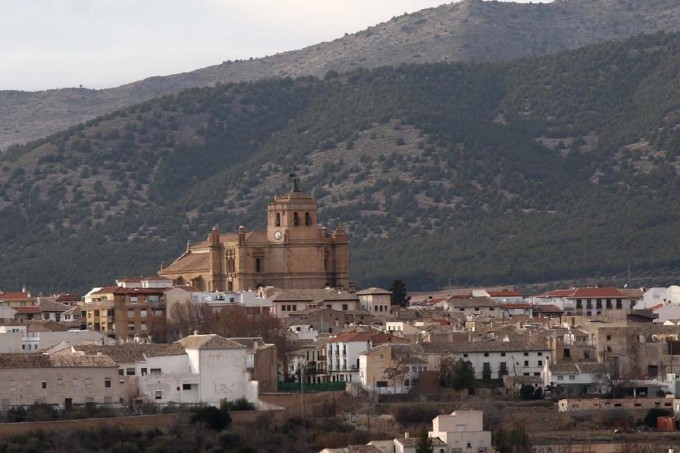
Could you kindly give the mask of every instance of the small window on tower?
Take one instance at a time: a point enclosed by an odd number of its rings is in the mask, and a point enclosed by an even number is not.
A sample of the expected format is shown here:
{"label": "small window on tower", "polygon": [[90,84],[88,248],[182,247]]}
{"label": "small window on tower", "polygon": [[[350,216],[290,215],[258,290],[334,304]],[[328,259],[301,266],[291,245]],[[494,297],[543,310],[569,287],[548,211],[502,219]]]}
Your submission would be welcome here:
{"label": "small window on tower", "polygon": [[258,273],[262,272],[262,265],[261,260],[260,258],[256,258],[255,262],[256,272]]}
{"label": "small window on tower", "polygon": [[311,224],[311,217],[308,211],[307,213],[306,211],[305,216],[305,224],[306,226],[310,226]]}
{"label": "small window on tower", "polygon": [[280,213],[276,213],[276,217],[275,224],[276,226],[280,226],[281,224],[281,218]]}
{"label": "small window on tower", "polygon": [[295,212],[293,218],[294,227],[295,226],[299,226],[300,222],[299,221],[299,216],[297,212]]}

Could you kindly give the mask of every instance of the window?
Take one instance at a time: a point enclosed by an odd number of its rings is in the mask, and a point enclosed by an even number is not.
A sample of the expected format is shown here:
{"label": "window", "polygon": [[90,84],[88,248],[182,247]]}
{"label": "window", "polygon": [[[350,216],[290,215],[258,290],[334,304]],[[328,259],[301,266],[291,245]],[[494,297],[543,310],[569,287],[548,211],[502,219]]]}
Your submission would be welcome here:
{"label": "window", "polygon": [[143,376],[147,375],[147,368],[141,368],[141,375]]}
{"label": "window", "polygon": [[27,388],[31,388],[32,386],[32,384],[31,380],[26,380],[26,386]]}
{"label": "window", "polygon": [[155,399],[158,400],[162,399],[162,391],[160,390],[156,390],[155,393]]}
{"label": "window", "polygon": [[607,341],[611,341],[611,335],[607,335],[606,338]]}
{"label": "window", "polygon": [[46,381],[42,381],[41,386],[42,389],[47,389],[47,383]]}
{"label": "window", "polygon": [[349,310],[348,309],[348,304],[343,304],[342,306],[342,310],[345,311]]}
{"label": "window", "polygon": [[92,386],[92,382],[91,378],[86,378],[85,380],[85,384],[86,388],[90,388]]}
{"label": "window", "polygon": [[276,213],[275,222],[275,226],[277,226],[277,227],[281,225],[281,218],[280,213]]}
{"label": "window", "polygon": [[105,378],[105,386],[106,388],[110,388],[111,386],[111,378]]}
{"label": "window", "polygon": [[542,366],[543,365],[543,361],[542,360],[538,360],[537,364],[538,366]]}
{"label": "window", "polygon": [[489,353],[487,352],[485,352],[484,355],[484,357],[489,357]]}
{"label": "window", "polygon": [[575,375],[569,375],[569,380],[573,381],[574,379],[575,381]]}
{"label": "window", "polygon": [[127,313],[128,318],[134,318],[135,316],[135,310],[133,309],[129,309],[128,308]]}
{"label": "window", "polygon": [[528,356],[530,354],[528,352],[524,352],[524,356]]}
{"label": "window", "polygon": [[259,273],[263,272],[262,271],[262,267],[261,258],[257,257],[259,258],[256,258],[255,263],[256,272]]}
{"label": "window", "polygon": [[295,212],[293,218],[294,227],[295,226],[299,226],[300,221],[299,220],[299,216],[297,212]]}
{"label": "window", "polygon": [[62,388],[63,386],[63,379],[59,378],[58,377],[56,384],[57,382],[57,387]]}
{"label": "window", "polygon": [[9,387],[11,391],[15,391],[16,389],[16,381],[14,380],[10,380],[9,383]]}
{"label": "window", "polygon": [[524,362],[524,366],[528,366],[527,367],[529,366],[529,361],[527,360],[525,361]]}
{"label": "window", "polygon": [[537,354],[538,356],[542,356],[542,352],[538,352]]}
{"label": "window", "polygon": [[77,378],[73,378],[72,381],[72,387],[74,388],[78,388],[78,380]]}
{"label": "window", "polygon": [[118,369],[118,373],[121,377],[122,375],[123,377],[125,370],[121,368],[122,369]]}
{"label": "window", "polygon": [[501,357],[505,357],[506,355],[506,353],[505,352],[501,352]]}
{"label": "window", "polygon": [[126,368],[126,375],[131,376],[135,375],[135,368]]}
{"label": "window", "polygon": [[464,356],[462,357],[467,358],[468,356],[468,354],[466,353],[462,355]]}
{"label": "window", "polygon": [[557,379],[558,381],[562,381],[564,380],[564,376],[560,376],[562,375],[558,376],[557,375]]}
{"label": "window", "polygon": [[305,224],[306,226],[310,226],[311,224],[311,217],[308,211],[307,213],[306,211],[305,216]]}
{"label": "window", "polygon": [[150,374],[153,375],[161,375],[161,369],[159,368],[153,368],[151,369],[150,370]]}
{"label": "window", "polygon": [[138,300],[138,297],[136,296],[131,296],[130,301],[131,304],[137,304]]}
{"label": "window", "polygon": [[187,384],[185,382],[182,386],[182,389],[185,390],[191,390],[191,384]]}
{"label": "window", "polygon": [[145,318],[147,317],[147,311],[146,309],[142,309],[141,311],[140,309],[140,317]]}

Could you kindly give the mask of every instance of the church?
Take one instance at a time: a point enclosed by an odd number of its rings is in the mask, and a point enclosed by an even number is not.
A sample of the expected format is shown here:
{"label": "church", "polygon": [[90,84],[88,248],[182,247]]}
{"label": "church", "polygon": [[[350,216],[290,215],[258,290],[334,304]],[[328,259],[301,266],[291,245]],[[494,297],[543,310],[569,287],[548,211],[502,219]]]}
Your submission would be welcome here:
{"label": "church", "polygon": [[312,196],[300,190],[297,179],[293,177],[293,187],[288,193],[274,198],[267,206],[267,231],[247,231],[242,225],[237,233],[220,234],[217,228],[213,228],[205,241],[187,245],[186,251],[171,264],[157,272],[161,276],[173,280],[175,285],[189,284],[202,291],[216,292],[253,290],[265,286],[272,286],[283,289],[311,289],[329,286],[349,290],[349,238],[342,225],[332,232],[317,224],[317,205]]}

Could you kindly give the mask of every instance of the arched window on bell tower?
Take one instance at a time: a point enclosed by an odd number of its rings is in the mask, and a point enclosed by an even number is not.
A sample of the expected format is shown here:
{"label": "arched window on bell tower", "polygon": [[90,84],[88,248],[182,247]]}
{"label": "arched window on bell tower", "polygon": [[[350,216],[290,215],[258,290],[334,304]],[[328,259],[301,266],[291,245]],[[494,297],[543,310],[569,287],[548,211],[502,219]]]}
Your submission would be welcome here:
{"label": "arched window on bell tower", "polygon": [[293,216],[293,220],[294,226],[299,226],[300,222],[299,220],[299,216],[297,212],[295,212]]}
{"label": "arched window on bell tower", "polygon": [[262,271],[262,265],[261,258],[257,257],[259,258],[256,258],[255,263],[256,273],[261,273]]}
{"label": "arched window on bell tower", "polygon": [[311,224],[311,217],[309,212],[306,212],[305,215],[305,224],[306,226],[310,226]]}
{"label": "arched window on bell tower", "polygon": [[277,212],[275,216],[275,226],[281,226],[281,217],[280,213]]}

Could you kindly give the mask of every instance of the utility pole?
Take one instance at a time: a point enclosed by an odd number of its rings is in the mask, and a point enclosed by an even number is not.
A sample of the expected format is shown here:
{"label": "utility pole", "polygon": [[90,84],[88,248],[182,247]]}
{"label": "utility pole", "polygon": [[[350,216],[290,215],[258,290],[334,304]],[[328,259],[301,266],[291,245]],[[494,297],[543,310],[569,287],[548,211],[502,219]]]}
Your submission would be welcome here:
{"label": "utility pole", "polygon": [[305,372],[306,364],[306,360],[305,362],[300,364],[300,378],[301,400],[301,417],[304,425],[305,414],[304,391]]}

